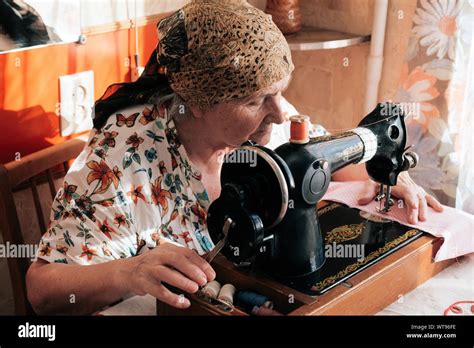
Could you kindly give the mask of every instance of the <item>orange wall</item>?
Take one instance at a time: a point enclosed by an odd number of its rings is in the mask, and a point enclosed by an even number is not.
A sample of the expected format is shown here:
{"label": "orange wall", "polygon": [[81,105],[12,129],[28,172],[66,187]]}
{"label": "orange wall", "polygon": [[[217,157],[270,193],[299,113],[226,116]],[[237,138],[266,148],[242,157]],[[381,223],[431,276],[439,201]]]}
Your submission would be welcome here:
{"label": "orange wall", "polygon": [[[134,30],[125,29],[108,33],[89,35],[85,45],[75,44],[62,44],[16,52],[0,54],[0,164],[14,160],[17,152],[22,156],[63,141],[69,138],[60,136],[59,117],[56,112],[59,104],[59,76],[90,70],[94,70],[94,81],[95,99],[99,98],[110,83],[130,81],[130,69],[125,63],[128,57],[134,65]],[[145,65],[148,58],[157,43],[156,24],[149,24],[139,28],[139,38],[140,64]]]}

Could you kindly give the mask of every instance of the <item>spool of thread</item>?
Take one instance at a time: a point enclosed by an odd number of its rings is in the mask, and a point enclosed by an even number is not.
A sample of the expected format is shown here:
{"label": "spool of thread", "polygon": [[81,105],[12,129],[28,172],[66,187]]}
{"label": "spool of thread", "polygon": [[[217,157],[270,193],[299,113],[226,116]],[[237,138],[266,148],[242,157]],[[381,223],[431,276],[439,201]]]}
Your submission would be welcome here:
{"label": "spool of thread", "polygon": [[209,298],[216,299],[220,291],[221,287],[220,283],[216,281],[212,281],[207,284],[204,287],[201,291],[204,296]]}
{"label": "spool of thread", "polygon": [[255,307],[263,307],[273,309],[273,303],[265,296],[250,290],[241,290],[236,293],[235,298],[236,303],[245,308],[251,310]]}
{"label": "spool of thread", "polygon": [[259,307],[255,306],[252,310],[251,313],[252,315],[261,316],[282,316],[283,314],[275,310],[269,308],[263,307]]}
{"label": "spool of thread", "polygon": [[461,304],[471,304],[470,310],[472,314],[473,312],[474,314],[474,305],[474,301],[458,301],[449,306],[447,309],[445,309],[444,313],[445,317],[449,313],[451,312],[455,314],[461,314],[464,312],[463,311],[462,307],[458,306]]}
{"label": "spool of thread", "polygon": [[230,284],[225,284],[220,290],[219,294],[218,295],[218,299],[228,304],[232,305],[233,303],[234,295],[236,291],[236,289],[234,285]]}
{"label": "spool of thread", "polygon": [[462,308],[461,308],[458,306],[452,306],[451,309],[451,311],[455,313],[456,314],[461,314],[463,312]]}
{"label": "spool of thread", "polygon": [[309,116],[301,115],[297,115],[295,116],[291,116],[290,119],[291,124],[290,127],[290,142],[298,144],[305,144],[309,142],[309,124],[310,120]]}

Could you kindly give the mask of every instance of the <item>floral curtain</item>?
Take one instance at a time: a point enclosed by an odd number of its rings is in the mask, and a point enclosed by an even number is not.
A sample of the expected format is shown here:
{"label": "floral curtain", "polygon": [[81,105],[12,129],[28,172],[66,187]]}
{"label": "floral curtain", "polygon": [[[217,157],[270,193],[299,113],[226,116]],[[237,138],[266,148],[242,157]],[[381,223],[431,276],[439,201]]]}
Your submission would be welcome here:
{"label": "floral curtain", "polygon": [[400,102],[406,111],[409,137],[409,144],[414,144],[414,149],[420,156],[420,164],[410,172],[414,180],[428,192],[434,195],[444,204],[474,213],[474,103],[474,52],[473,48],[474,0],[419,0],[414,17],[412,32],[395,101]]}

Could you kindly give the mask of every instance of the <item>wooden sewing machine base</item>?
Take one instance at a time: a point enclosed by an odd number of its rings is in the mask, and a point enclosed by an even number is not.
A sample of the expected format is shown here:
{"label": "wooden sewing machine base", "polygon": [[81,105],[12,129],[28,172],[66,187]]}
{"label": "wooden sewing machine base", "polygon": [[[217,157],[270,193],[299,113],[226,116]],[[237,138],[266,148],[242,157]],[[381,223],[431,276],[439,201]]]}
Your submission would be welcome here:
{"label": "wooden sewing machine base", "polygon": [[[216,257],[212,265],[217,274],[216,279],[222,285],[230,282],[238,289],[251,289],[268,297],[274,304],[274,309],[286,315],[370,315],[375,314],[432,277],[451,264],[454,260],[450,260],[434,263],[433,258],[443,240],[424,234],[409,243],[388,254],[370,266],[355,273],[348,279],[332,287],[322,294],[313,296],[300,292],[281,283],[260,272],[239,269],[222,255]],[[183,311],[157,301],[157,315],[218,315],[233,316],[250,315],[236,306],[232,311],[226,311],[200,298],[194,294],[185,294],[191,300],[191,306]]]}

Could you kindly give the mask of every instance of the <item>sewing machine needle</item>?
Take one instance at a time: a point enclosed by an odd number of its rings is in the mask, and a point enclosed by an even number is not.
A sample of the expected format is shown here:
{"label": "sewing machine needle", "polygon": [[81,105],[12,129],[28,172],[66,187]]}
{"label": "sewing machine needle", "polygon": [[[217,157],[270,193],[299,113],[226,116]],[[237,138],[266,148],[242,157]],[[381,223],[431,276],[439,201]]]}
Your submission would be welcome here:
{"label": "sewing machine needle", "polygon": [[386,213],[390,211],[390,209],[393,204],[393,203],[391,199],[391,187],[392,186],[388,185],[386,187],[386,196],[384,206],[384,210]]}

